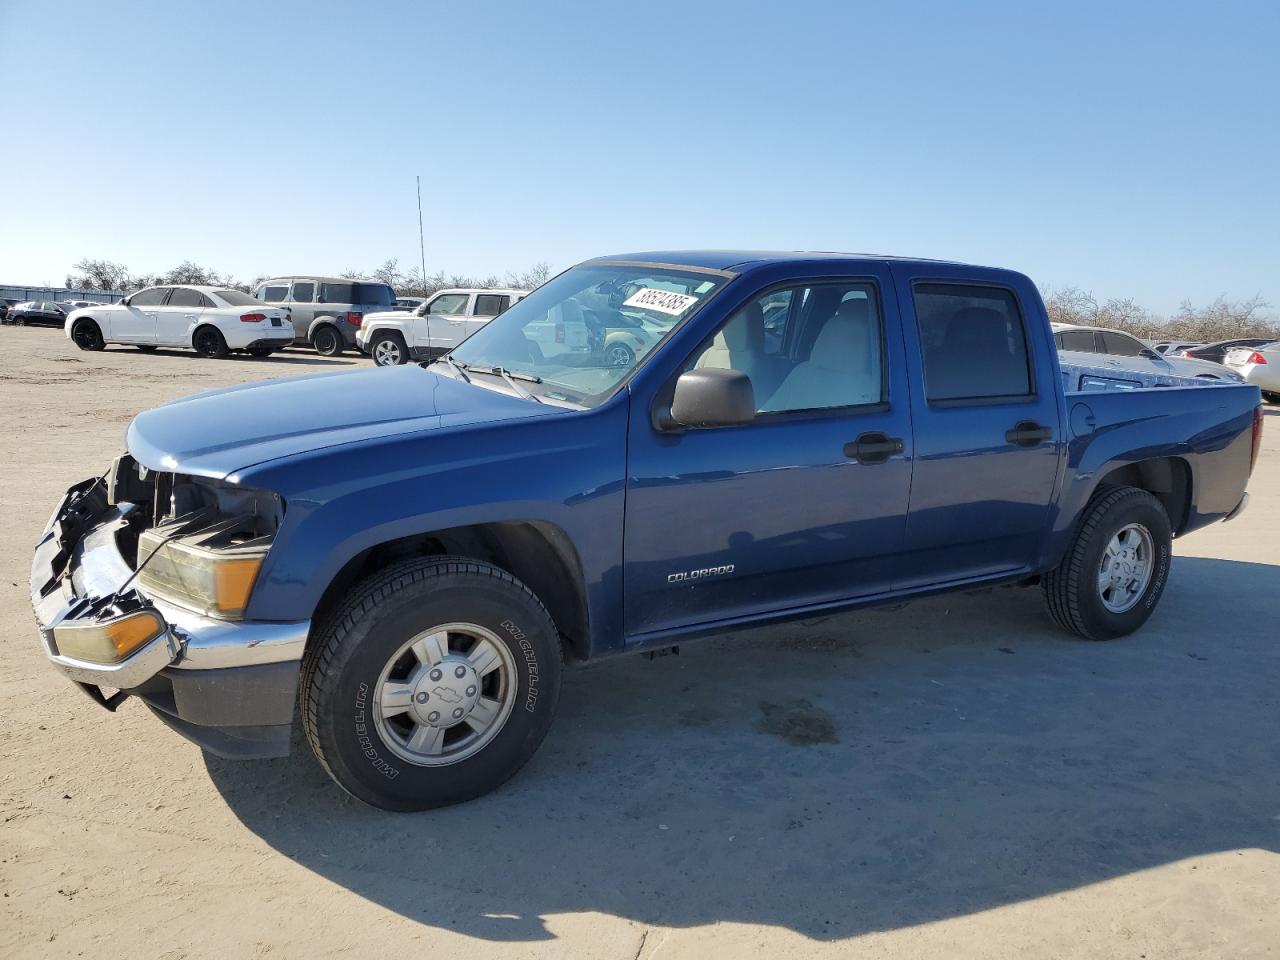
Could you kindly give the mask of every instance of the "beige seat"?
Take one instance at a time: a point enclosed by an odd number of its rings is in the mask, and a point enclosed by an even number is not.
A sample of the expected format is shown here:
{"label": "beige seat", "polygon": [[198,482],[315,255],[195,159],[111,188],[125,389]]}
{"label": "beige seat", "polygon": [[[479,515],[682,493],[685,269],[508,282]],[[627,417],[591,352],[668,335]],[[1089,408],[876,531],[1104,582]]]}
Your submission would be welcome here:
{"label": "beige seat", "polygon": [[710,346],[695,363],[695,368],[731,369],[739,371],[747,375],[759,389],[757,381],[764,352],[764,322],[762,310],[758,302],[752,302],[729,319],[715,336]]}
{"label": "beige seat", "polygon": [[809,359],[796,365],[773,394],[759,406],[762,412],[840,407],[879,402],[881,398],[881,353],[878,328],[867,299],[851,299],[841,303],[833,316],[829,318],[817,335]]}

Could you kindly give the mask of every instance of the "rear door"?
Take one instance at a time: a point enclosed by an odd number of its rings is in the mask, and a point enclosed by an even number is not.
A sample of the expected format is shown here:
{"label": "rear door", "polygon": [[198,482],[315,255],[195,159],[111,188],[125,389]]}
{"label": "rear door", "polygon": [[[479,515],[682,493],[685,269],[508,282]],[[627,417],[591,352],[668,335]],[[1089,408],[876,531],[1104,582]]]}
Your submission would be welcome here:
{"label": "rear door", "polygon": [[120,305],[110,313],[110,339],[121,342],[151,344],[156,343],[159,311],[168,298],[171,287],[153,287],[142,290],[128,298],[128,303]]}
{"label": "rear door", "polygon": [[485,325],[492,319],[505,311],[510,306],[510,296],[503,294],[477,293],[473,298],[473,302],[471,316],[464,321],[466,336],[470,335]]}
{"label": "rear door", "polygon": [[902,563],[896,584],[906,588],[1023,571],[1036,564],[1048,526],[1062,451],[1060,376],[1046,315],[1030,282],[1020,275],[997,271],[974,273],[941,265],[923,274],[917,266],[894,265],[908,349],[916,457]]}
{"label": "rear door", "polygon": [[201,320],[208,300],[198,291],[176,286],[172,291],[166,303],[158,308],[157,313],[156,344],[190,346],[190,337]]}

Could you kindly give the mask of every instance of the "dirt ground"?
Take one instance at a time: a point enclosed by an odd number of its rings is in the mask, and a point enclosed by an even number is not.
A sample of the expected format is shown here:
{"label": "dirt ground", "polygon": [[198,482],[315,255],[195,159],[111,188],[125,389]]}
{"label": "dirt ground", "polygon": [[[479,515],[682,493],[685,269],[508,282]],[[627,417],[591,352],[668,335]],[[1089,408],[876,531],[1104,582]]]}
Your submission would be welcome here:
{"label": "dirt ground", "polygon": [[187,353],[77,352],[58,330],[0,327],[0,454],[8,466],[0,510],[0,957],[43,957],[612,957],[620,960],[720,956],[1239,958],[1280,954],[1280,407],[1268,409],[1267,436],[1245,516],[1179,541],[1170,584],[1155,618],[1137,636],[1104,645],[1073,640],[1050,626],[1034,590],[935,599],[892,612],[863,612],[688,644],[677,658],[612,660],[568,673],[559,719],[538,756],[502,791],[466,805],[420,816],[383,814],[348,798],[329,782],[299,739],[289,760],[237,764],[206,757],[132,701],[111,716],[50,669],[39,648],[26,589],[32,546],[59,494],[122,451],[125,425],[136,412],[180,395],[247,380],[296,375],[369,362],[293,353],[271,360],[202,361]]}

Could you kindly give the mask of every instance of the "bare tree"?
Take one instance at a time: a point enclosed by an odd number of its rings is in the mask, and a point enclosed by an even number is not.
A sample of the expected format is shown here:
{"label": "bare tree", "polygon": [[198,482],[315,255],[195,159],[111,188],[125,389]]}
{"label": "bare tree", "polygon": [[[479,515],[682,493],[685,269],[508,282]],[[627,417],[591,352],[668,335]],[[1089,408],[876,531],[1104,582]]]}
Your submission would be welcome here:
{"label": "bare tree", "polygon": [[127,266],[104,259],[83,258],[73,265],[73,273],[66,275],[66,285],[70,288],[109,291],[126,289],[129,284],[130,274]]}
{"label": "bare tree", "polygon": [[1130,298],[1113,298],[1100,305],[1092,294],[1073,287],[1043,290],[1050,322],[1114,328],[1145,339],[1180,339],[1211,342],[1217,340],[1257,336],[1280,336],[1275,320],[1265,314],[1270,305],[1258,295],[1243,301],[1232,301],[1220,296],[1207,306],[1195,307],[1185,300],[1173,317],[1163,318],[1153,314]]}

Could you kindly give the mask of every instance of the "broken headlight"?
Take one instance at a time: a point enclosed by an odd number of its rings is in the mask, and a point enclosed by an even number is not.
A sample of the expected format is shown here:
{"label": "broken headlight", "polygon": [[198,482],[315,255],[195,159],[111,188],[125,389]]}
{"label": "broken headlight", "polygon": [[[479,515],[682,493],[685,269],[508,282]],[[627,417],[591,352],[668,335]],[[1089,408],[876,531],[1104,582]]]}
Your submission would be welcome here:
{"label": "broken headlight", "polygon": [[174,514],[139,534],[137,544],[138,582],[145,592],[208,616],[224,619],[242,618],[283,511],[275,495],[205,481],[175,485],[169,498]]}

